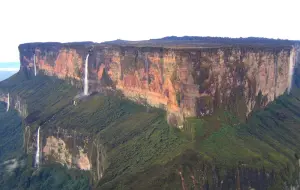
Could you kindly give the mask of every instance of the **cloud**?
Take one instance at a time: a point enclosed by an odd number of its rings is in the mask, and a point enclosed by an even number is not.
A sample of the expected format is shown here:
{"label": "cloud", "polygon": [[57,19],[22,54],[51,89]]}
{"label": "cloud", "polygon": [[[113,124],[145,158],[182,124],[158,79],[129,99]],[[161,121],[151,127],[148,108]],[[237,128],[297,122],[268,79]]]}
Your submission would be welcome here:
{"label": "cloud", "polygon": [[14,72],[18,72],[19,70],[19,68],[0,68],[0,72],[3,71]]}

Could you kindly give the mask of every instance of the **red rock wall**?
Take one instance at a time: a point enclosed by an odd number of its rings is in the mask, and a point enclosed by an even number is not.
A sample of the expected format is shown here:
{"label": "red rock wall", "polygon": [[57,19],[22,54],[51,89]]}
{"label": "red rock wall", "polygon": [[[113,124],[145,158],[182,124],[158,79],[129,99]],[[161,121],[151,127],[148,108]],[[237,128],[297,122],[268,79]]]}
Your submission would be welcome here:
{"label": "red rock wall", "polygon": [[[291,48],[280,49],[248,48],[222,48],[200,49],[176,49],[176,50],[157,48],[117,47],[106,47],[102,46],[95,46],[89,58],[89,78],[90,92],[108,88],[122,91],[125,96],[137,102],[146,102],[153,106],[165,108],[168,112],[168,119],[176,125],[180,126],[184,117],[201,116],[213,113],[217,109],[222,107],[231,110],[241,116],[246,116],[256,107],[262,107],[284,93],[288,87],[288,80]],[[36,62],[38,71],[43,71],[46,75],[55,76],[63,79],[70,78],[83,84],[84,72],[84,61],[89,49],[84,46],[75,48],[53,45],[52,50],[46,50],[42,43],[34,46],[32,51],[20,48],[20,57],[22,66],[29,73],[33,73],[33,52],[35,52]]]}

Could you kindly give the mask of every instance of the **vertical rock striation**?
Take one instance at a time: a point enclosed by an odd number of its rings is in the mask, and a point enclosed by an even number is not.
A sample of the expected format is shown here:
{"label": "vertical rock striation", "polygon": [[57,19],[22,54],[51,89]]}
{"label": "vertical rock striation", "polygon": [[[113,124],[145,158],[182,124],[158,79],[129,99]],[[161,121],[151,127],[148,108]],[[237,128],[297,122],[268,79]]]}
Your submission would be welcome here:
{"label": "vertical rock striation", "polygon": [[[107,158],[105,146],[101,144],[100,139],[91,137],[93,135],[84,135],[79,133],[75,131],[70,131],[63,129],[58,128],[56,129],[51,129],[45,130],[40,133],[40,140],[41,154],[44,156],[39,160],[41,164],[54,163],[59,163],[70,168],[76,168],[82,170],[90,171],[92,175],[94,180],[97,181],[101,179],[107,166]],[[36,146],[39,139],[36,135],[36,139],[32,138],[33,136],[30,126],[26,126],[24,132],[24,146],[26,154],[35,154],[40,148]],[[36,155],[36,162],[38,158]]]}
{"label": "vertical rock striation", "polygon": [[[146,48],[129,46],[105,45],[95,45],[94,52],[89,58],[88,68],[89,78],[89,86],[91,91],[101,91],[109,89],[119,90],[128,98],[140,103],[162,108],[168,111],[168,122],[180,127],[185,117],[203,116],[211,114],[220,108],[228,109],[244,119],[255,108],[263,107],[285,92],[290,86],[289,72],[291,56],[297,56],[297,49],[291,46],[259,47],[233,46],[187,49],[189,48],[164,48],[150,47]],[[83,88],[84,70],[84,60],[88,51],[88,44],[46,44],[41,43],[37,44],[24,44],[19,46],[21,63],[21,69],[30,75],[33,66],[32,61],[34,55],[28,49],[33,48],[35,52],[37,69],[47,75],[70,80],[79,87]]]}

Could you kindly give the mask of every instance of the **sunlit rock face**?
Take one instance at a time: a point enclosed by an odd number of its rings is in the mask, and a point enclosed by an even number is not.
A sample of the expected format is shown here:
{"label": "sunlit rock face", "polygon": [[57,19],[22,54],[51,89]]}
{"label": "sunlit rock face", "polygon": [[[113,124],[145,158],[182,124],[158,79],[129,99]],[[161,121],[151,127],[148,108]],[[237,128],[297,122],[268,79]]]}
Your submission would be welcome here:
{"label": "sunlit rock face", "polygon": [[82,149],[80,149],[79,154],[77,158],[77,167],[83,170],[89,170],[91,169],[91,165],[89,159],[86,152],[85,154]]}
{"label": "sunlit rock face", "polygon": [[[290,54],[293,47],[276,48],[235,47],[183,49],[175,49],[127,47],[98,45],[94,47],[89,57],[89,91],[102,91],[106,89],[120,90],[126,97],[140,103],[162,108],[168,111],[169,123],[180,126],[185,117],[202,116],[211,114],[221,107],[231,110],[242,117],[246,117],[255,107],[263,107],[285,92],[289,85],[288,79]],[[84,43],[80,45],[46,44],[24,44],[19,47],[21,60],[21,67],[25,72],[33,73],[33,54],[27,49],[33,49],[36,55],[38,70],[48,75],[70,80],[82,89],[84,74],[84,60],[90,47]]]}
{"label": "sunlit rock face", "polygon": [[[92,134],[85,134],[85,135],[78,133],[75,131],[69,131],[65,129],[57,128],[59,129],[44,129],[41,126],[40,135],[40,147],[41,151],[40,156],[40,165],[51,163],[59,163],[70,168],[76,168],[81,170],[85,170],[90,172],[95,180],[100,180],[102,177],[107,167],[107,161],[106,150],[100,142],[98,138],[91,138]],[[26,126],[24,132],[24,146],[26,154],[35,154],[37,148],[36,143],[37,138],[30,126]]]}
{"label": "sunlit rock face", "polygon": [[58,139],[52,136],[46,138],[46,144],[43,148],[43,155],[45,160],[46,160],[50,159],[47,157],[53,157],[54,160],[64,165],[71,167],[72,161],[72,156],[68,149],[67,150],[65,142],[62,139],[58,138]]}
{"label": "sunlit rock face", "polygon": [[10,95],[9,99],[8,96],[8,94],[3,92],[0,92],[0,101],[7,103],[10,102],[10,107],[13,108],[18,111],[19,115],[23,118],[26,118],[28,115],[27,105],[26,101],[22,99],[17,95]]}
{"label": "sunlit rock face", "polygon": [[76,79],[77,80],[81,80],[80,72],[81,73],[82,72],[83,64],[82,57],[75,51],[77,50],[69,50],[63,49],[58,52],[54,65],[51,65],[51,63],[48,59],[49,56],[53,56],[50,52],[44,55],[41,53],[37,53],[38,65],[39,69],[44,71],[48,75],[54,75],[59,77],[60,78],[67,78],[67,77]]}
{"label": "sunlit rock face", "polygon": [[45,157],[46,162],[48,160],[52,157],[54,160],[60,163],[69,167],[73,167],[71,166],[73,165],[82,170],[90,170],[91,168],[91,164],[89,159],[83,148],[79,146],[78,149],[78,153],[73,159],[71,152],[73,151],[68,149],[65,142],[60,138],[56,139],[54,136],[50,136],[46,138],[46,144],[43,148],[43,154]]}

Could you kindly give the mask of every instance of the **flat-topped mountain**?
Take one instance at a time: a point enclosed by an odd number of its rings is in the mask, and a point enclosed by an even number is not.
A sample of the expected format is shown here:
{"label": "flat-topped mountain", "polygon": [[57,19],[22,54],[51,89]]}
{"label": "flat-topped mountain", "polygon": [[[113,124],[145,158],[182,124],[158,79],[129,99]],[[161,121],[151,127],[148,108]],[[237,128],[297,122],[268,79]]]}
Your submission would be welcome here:
{"label": "flat-topped mountain", "polygon": [[[59,43],[55,42],[41,43],[28,43],[19,45],[20,57],[20,72],[0,83],[0,100],[5,103],[0,103],[0,122],[13,121],[8,125],[0,126],[0,131],[6,131],[7,135],[14,133],[10,141],[6,138],[1,138],[0,143],[13,148],[14,155],[6,149],[0,149],[0,185],[9,189],[99,189],[232,189],[282,189],[296,186],[299,175],[300,135],[300,98],[299,67],[300,63],[299,42],[295,41],[253,38],[171,37],[141,41],[129,41],[121,40],[99,43],[89,42]],[[22,148],[13,146],[12,142],[23,144]],[[22,143],[18,137],[23,136]],[[14,175],[7,175],[14,171]]]}

